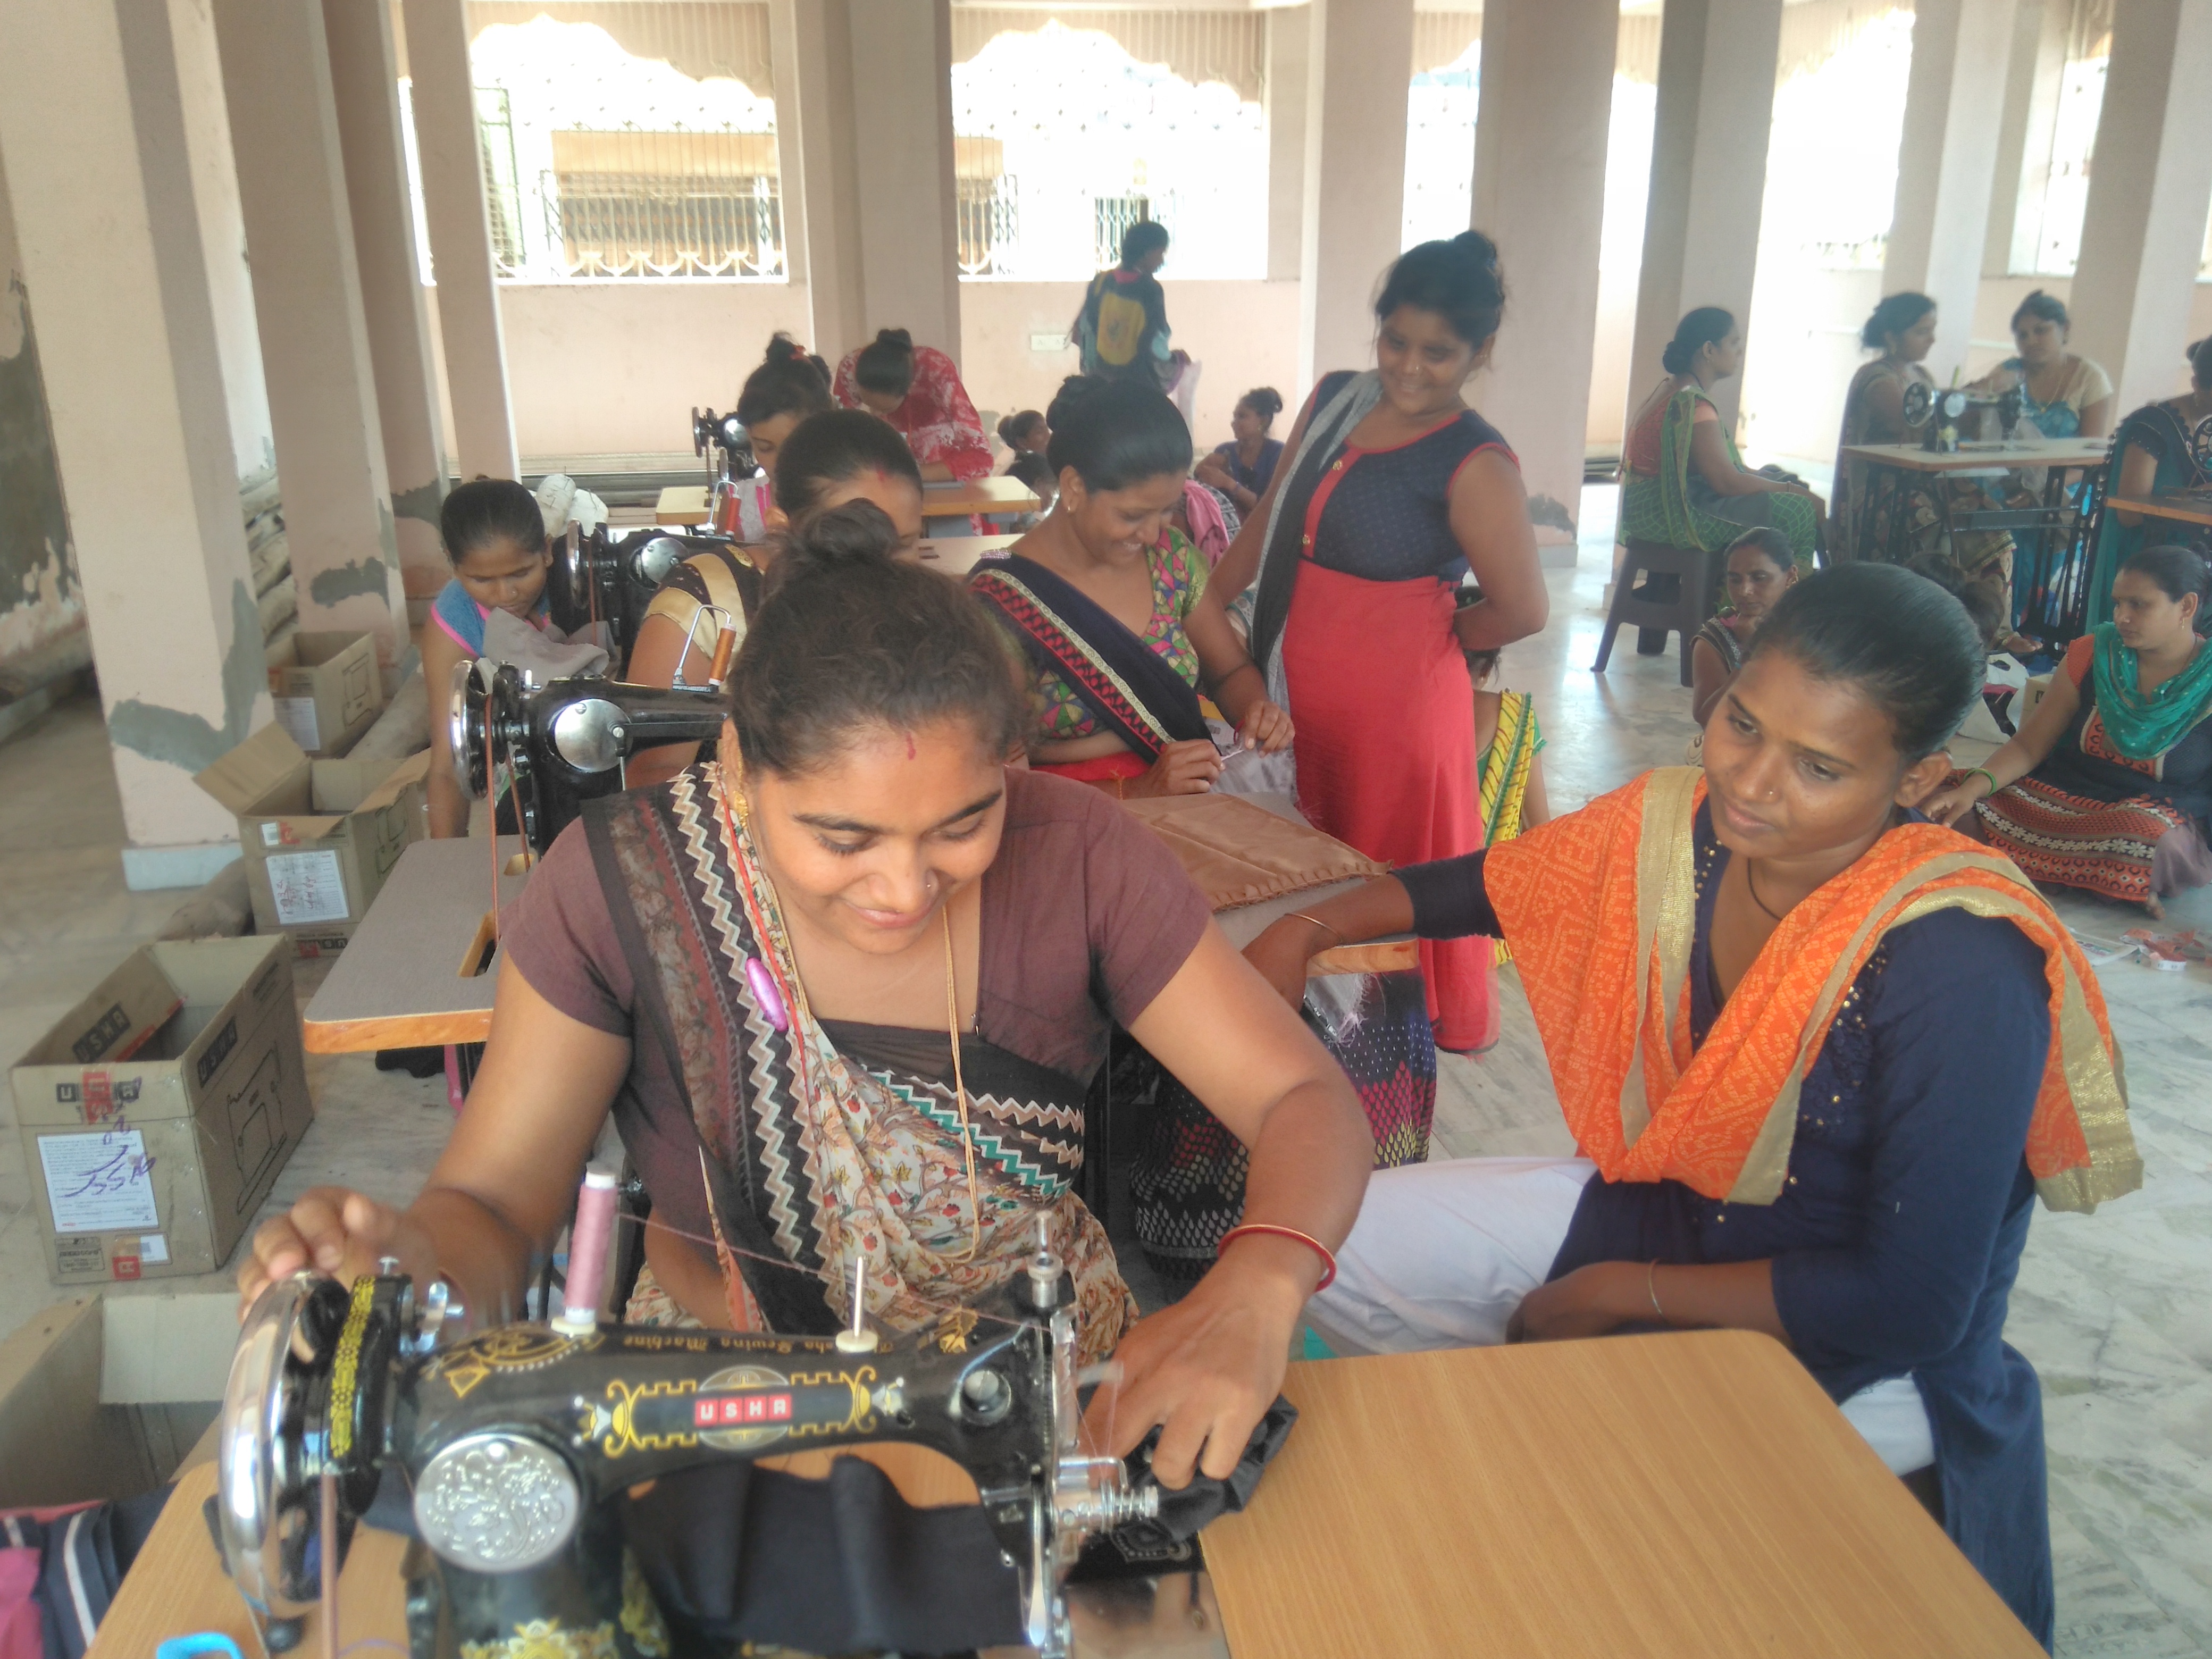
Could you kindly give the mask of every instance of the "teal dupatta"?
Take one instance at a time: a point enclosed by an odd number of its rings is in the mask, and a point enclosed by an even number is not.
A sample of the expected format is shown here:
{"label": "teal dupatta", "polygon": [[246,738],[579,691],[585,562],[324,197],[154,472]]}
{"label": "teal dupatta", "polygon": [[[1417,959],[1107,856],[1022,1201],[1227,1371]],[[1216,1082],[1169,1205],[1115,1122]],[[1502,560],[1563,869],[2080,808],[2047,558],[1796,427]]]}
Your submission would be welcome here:
{"label": "teal dupatta", "polygon": [[2106,732],[2123,757],[2139,761],[2154,759],[2172,747],[2212,710],[2212,649],[2200,644],[2187,667],[2147,694],[2139,690],[2139,653],[2121,643],[2116,625],[2107,622],[2095,628],[2092,661],[2097,710]]}

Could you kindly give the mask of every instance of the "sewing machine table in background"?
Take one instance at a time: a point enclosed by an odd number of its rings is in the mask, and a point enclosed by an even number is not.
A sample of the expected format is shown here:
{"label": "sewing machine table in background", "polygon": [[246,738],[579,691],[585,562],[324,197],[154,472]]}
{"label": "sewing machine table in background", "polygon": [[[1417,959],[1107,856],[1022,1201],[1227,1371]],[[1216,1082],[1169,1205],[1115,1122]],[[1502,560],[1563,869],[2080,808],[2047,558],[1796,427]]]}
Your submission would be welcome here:
{"label": "sewing machine table in background", "polygon": [[955,576],[966,577],[979,560],[1010,549],[1021,537],[1015,534],[925,538],[920,543],[919,556],[931,568]]}
{"label": "sewing machine table in background", "polygon": [[1820,1655],[1826,1659],[1956,1659],[1967,1655],[2035,1659],[2042,1650],[1781,1345],[1749,1332],[1706,1331],[1293,1364],[1283,1389],[1302,1416],[1249,1509],[1210,1526],[1202,1540],[1235,1659],[1339,1659],[1350,1653],[1480,1659],[1623,1654],[1723,1659]]}
{"label": "sewing machine table in background", "polygon": [[[924,514],[926,521],[980,514],[988,517],[1003,517],[1036,511],[1041,503],[1036,493],[1018,479],[1000,474],[970,481],[927,483],[924,488]],[[702,485],[666,487],[659,493],[653,522],[665,526],[697,526],[708,522],[709,490]]]}
{"label": "sewing machine table in background", "polygon": [[[1341,1659],[1354,1653],[1447,1659],[1614,1653],[1722,1659],[1790,1655],[2036,1658],[2041,1650],[1792,1358],[1767,1338],[1736,1332],[1700,1332],[1293,1364],[1284,1388],[1302,1416],[1249,1510],[1217,1522],[1203,1536],[1212,1572],[1071,1590],[1078,1659]],[[200,1511],[215,1473],[206,1466],[183,1477],[103,1623],[88,1659],[145,1659],[162,1638],[203,1629],[224,1632],[256,1653],[243,1603],[217,1565]],[[341,1578],[341,1638],[405,1642],[398,1538],[363,1529]],[[321,1643],[312,1616],[301,1656],[319,1659]]]}
{"label": "sewing machine table in background", "polygon": [[2167,494],[2145,497],[2112,495],[2106,498],[2105,505],[2108,510],[2121,510],[2172,522],[2202,527],[2212,526],[2212,494],[2178,491]]}
{"label": "sewing machine table in background", "polygon": [[[331,1054],[484,1042],[489,1034],[497,966],[484,921],[491,903],[493,852],[482,838],[424,840],[407,848],[344,951],[337,957],[303,1014],[303,1044],[310,1053]],[[509,903],[519,895],[527,876],[519,872],[500,876],[498,903]],[[502,872],[524,848],[520,836],[501,836],[497,856]]]}

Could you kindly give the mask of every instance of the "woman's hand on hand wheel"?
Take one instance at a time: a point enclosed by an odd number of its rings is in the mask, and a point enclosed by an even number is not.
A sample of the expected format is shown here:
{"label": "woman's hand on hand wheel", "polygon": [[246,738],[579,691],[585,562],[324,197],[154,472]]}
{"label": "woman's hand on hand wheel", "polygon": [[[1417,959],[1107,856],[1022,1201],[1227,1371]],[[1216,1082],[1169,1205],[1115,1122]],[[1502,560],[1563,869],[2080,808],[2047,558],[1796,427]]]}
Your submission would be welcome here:
{"label": "woman's hand on hand wheel", "polygon": [[264,1224],[255,1233],[251,1253],[238,1272],[240,1317],[270,1283],[303,1271],[349,1282],[360,1276],[376,1274],[380,1259],[396,1256],[403,1272],[424,1286],[438,1275],[434,1249],[427,1233],[404,1213],[343,1187],[318,1187],[305,1192],[285,1214]]}
{"label": "woman's hand on hand wheel", "polygon": [[1207,793],[1222,769],[1221,757],[1210,738],[1197,738],[1170,744],[1164,748],[1148,770],[1127,793],[1139,796],[1165,796]]}

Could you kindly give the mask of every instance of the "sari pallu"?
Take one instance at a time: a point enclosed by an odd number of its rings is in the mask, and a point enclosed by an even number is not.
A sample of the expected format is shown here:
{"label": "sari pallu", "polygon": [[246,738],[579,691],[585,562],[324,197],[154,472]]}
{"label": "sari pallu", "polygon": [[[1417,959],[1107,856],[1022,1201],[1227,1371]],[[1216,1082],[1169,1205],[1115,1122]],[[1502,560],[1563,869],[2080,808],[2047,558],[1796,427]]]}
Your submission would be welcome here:
{"label": "sari pallu", "polygon": [[[1696,406],[1713,400],[1693,385],[1674,393],[1662,422],[1660,471],[1650,477],[1624,468],[1620,504],[1620,535],[1672,546],[1719,551],[1749,527],[1771,527],[1786,535],[1800,569],[1810,569],[1820,541],[1820,516],[1809,497],[1771,491],[1724,497],[1713,489],[1692,463],[1691,443]],[[1725,421],[1718,422],[1730,463],[1742,471],[1741,456]],[[1779,478],[1788,476],[1769,467],[1760,475]]]}
{"label": "sari pallu", "polygon": [[[637,1042],[665,1044],[712,1179],[714,1205],[744,1282],[732,1288],[732,1322],[752,1313],[771,1331],[823,1334],[847,1322],[855,1265],[863,1262],[866,1313],[896,1332],[915,1331],[997,1289],[1023,1267],[1033,1243],[1033,1215],[1049,1209],[1077,1290],[1080,1352],[1086,1361],[1106,1356],[1137,1313],[1102,1229],[1069,1188],[1082,1163],[1082,1085],[967,1033],[960,1038],[981,1216],[981,1247],[968,1257],[973,1215],[947,1036],[816,1019],[807,1009],[774,891],[724,797],[719,767],[707,763],[662,787],[589,803],[586,834],[638,993]],[[789,1030],[771,1022],[748,980],[747,962],[762,964],[779,986]]]}

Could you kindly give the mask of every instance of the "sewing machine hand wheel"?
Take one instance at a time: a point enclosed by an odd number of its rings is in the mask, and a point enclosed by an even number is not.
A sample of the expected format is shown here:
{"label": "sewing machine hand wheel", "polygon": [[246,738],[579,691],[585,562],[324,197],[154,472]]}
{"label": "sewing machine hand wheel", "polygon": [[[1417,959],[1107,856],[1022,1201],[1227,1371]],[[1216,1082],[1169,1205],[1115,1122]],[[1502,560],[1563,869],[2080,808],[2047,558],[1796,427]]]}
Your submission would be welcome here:
{"label": "sewing machine hand wheel", "polygon": [[717,416],[711,407],[704,410],[694,405],[691,413],[691,430],[696,456],[704,459],[708,454],[709,447],[715,437]]}
{"label": "sewing machine hand wheel", "polygon": [[483,659],[456,664],[450,685],[447,717],[450,752],[456,775],[464,790],[475,799],[490,799],[497,780],[496,763],[503,758],[508,768],[509,786],[523,817],[525,837],[533,836],[537,796],[532,784],[527,684],[520,672],[510,665],[495,665]]}
{"label": "sewing machine hand wheel", "polygon": [[2200,486],[2212,480],[2212,416],[2208,416],[2195,425],[2190,433],[2189,457],[2197,476],[2194,483]]}
{"label": "sewing machine hand wheel", "polygon": [[1906,387],[1902,398],[1902,419],[1908,428],[1917,428],[1925,424],[1933,408],[1934,397],[1930,387],[1923,381],[1914,381]]}

